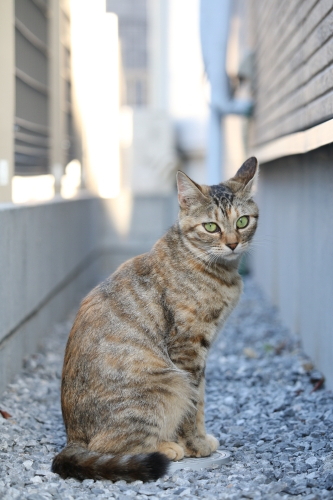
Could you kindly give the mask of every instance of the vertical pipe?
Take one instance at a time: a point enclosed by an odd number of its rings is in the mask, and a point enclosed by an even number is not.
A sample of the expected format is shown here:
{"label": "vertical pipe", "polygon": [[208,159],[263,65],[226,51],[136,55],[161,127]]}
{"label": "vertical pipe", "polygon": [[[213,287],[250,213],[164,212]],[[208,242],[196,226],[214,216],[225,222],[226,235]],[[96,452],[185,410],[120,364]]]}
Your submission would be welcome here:
{"label": "vertical pipe", "polygon": [[14,174],[14,127],[15,105],[15,57],[14,0],[0,0],[0,66],[1,70],[0,87],[0,107],[1,111],[0,116],[0,202],[8,202],[12,201],[12,178]]}
{"label": "vertical pipe", "polygon": [[200,7],[200,32],[202,51],[205,68],[210,83],[211,91],[211,105],[208,131],[207,152],[207,158],[206,163],[208,183],[213,184],[220,182],[224,177],[224,154],[222,117],[230,101],[229,82],[226,70],[226,59],[230,17],[231,11],[231,0],[201,0]]}
{"label": "vertical pipe", "polygon": [[207,181],[209,185],[218,184],[221,180],[221,172],[222,158],[221,129],[221,122],[222,118],[220,113],[218,109],[212,106],[210,110],[208,129],[207,152],[206,164],[207,172]]}

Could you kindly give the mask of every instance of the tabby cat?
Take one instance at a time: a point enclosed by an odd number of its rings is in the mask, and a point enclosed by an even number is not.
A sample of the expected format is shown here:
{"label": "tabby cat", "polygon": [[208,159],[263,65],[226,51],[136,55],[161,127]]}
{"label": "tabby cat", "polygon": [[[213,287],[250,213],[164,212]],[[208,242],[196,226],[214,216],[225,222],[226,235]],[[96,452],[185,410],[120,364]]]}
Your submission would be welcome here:
{"label": "tabby cat", "polygon": [[180,208],[179,219],[155,245],[151,251],[127,261],[110,277],[90,292],[82,302],[70,334],[66,350],[62,378],[62,408],[68,439],[66,447],[54,458],[52,470],[64,478],[68,477],[119,480],[155,480],[165,474],[170,460],[180,460],[184,457],[205,457],[215,451],[220,444],[216,438],[206,433],[204,418],[204,376],[207,353],[218,331],[238,301],[242,288],[242,282],[237,270],[240,258],[249,245],[257,227],[258,209],[251,196],[251,188],[258,169],[258,161],[252,157],[243,164],[234,177],[218,185],[209,186],[196,184],[182,172],[177,173],[178,196]]}

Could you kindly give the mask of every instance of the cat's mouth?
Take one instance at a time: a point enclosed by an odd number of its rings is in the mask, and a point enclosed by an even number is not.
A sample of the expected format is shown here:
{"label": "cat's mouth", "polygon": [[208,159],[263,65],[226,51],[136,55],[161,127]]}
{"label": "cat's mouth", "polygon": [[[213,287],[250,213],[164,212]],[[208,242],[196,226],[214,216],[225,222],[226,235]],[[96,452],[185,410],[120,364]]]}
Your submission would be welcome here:
{"label": "cat's mouth", "polygon": [[240,256],[240,252],[235,253],[237,252],[232,251],[232,252],[227,254],[222,258],[228,258],[226,259],[231,260],[239,257]]}
{"label": "cat's mouth", "polygon": [[231,261],[229,260],[234,260],[240,257],[241,253],[242,252],[237,252],[231,251],[230,253],[226,254],[215,254],[214,260],[217,262],[222,262],[226,260]]}

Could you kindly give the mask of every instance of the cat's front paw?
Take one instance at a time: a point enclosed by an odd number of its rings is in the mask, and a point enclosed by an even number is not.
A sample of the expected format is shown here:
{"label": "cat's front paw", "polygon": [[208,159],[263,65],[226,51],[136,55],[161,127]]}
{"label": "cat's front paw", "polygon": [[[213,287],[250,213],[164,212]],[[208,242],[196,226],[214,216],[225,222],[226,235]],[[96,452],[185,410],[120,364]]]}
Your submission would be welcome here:
{"label": "cat's front paw", "polygon": [[186,457],[205,457],[209,456],[214,452],[215,452],[219,445],[219,441],[213,436],[208,434],[204,437],[197,437],[192,439],[188,439],[184,442],[181,443],[184,449]]}
{"label": "cat's front paw", "polygon": [[220,444],[217,438],[214,436],[210,434],[207,434],[206,436],[206,440],[208,441],[211,448],[211,453],[215,452],[219,446]]}

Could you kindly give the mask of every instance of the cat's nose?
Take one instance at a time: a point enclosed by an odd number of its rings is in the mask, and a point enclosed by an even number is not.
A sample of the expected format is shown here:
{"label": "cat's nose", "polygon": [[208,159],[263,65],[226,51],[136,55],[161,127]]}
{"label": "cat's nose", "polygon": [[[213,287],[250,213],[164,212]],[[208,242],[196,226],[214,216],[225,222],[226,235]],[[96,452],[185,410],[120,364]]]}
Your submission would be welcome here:
{"label": "cat's nose", "polygon": [[226,243],[226,247],[227,246],[232,250],[236,250],[234,249],[238,246],[238,242],[234,243]]}

